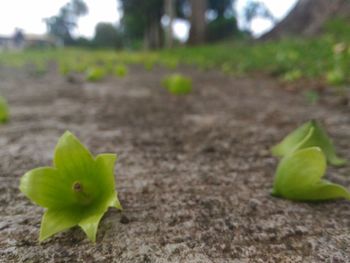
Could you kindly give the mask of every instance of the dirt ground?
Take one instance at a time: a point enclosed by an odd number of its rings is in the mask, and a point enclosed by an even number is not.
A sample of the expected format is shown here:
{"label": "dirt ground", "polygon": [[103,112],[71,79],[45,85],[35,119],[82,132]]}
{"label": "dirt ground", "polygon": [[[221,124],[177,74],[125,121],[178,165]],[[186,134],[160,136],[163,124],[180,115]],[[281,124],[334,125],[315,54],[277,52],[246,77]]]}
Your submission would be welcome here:
{"label": "dirt ground", "polygon": [[[350,160],[350,108],[326,101],[316,106],[309,105],[303,96],[280,89],[278,81],[266,78],[237,78],[226,76],[218,72],[203,72],[183,67],[182,72],[193,77],[194,93],[184,97],[173,97],[160,86],[160,78],[171,71],[157,68],[149,72],[135,66],[124,79],[110,78],[98,83],[70,83],[53,71],[43,76],[34,76],[19,70],[0,69],[0,91],[8,100],[11,107],[11,122],[0,127],[0,262],[117,262],[148,263],[179,262],[199,263],[214,262],[350,262],[350,201],[340,201],[312,204],[287,201],[270,196],[274,173],[278,160],[270,156],[269,148],[302,122],[315,118],[322,121],[334,140],[340,155]],[[124,211],[110,210],[101,221],[95,245],[90,242],[78,227],[54,236],[42,244],[37,242],[43,209],[32,204],[18,189],[19,179],[26,171],[41,166],[51,165],[55,143],[65,130],[73,131],[94,154],[106,152],[118,153],[119,158],[115,171],[118,192]],[[350,188],[350,165],[340,168],[329,168],[327,178]]]}

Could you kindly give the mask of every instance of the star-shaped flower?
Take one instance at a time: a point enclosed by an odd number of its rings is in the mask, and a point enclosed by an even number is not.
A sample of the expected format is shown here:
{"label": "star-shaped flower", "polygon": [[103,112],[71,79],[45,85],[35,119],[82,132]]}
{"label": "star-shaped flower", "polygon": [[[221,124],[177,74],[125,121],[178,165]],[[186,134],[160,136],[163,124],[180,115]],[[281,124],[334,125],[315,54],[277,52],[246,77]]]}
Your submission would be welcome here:
{"label": "star-shaped flower", "polygon": [[288,155],[298,150],[310,147],[318,147],[322,150],[325,155],[328,162],[333,165],[338,166],[346,164],[346,160],[339,158],[336,154],[335,148],[333,143],[326,132],[320,124],[317,121],[313,120],[304,124],[289,134],[278,144],[272,148],[272,154],[276,156],[283,157]]}
{"label": "star-shaped flower", "polygon": [[343,198],[349,200],[350,200],[350,193],[347,189],[340,185],[336,184],[324,179],[325,172],[327,167],[326,158],[320,147],[310,147],[298,150],[297,150],[283,158],[279,164],[276,172],[272,195],[296,201],[323,201]]}
{"label": "star-shaped flower", "polygon": [[28,172],[21,178],[20,185],[20,190],[32,201],[46,209],[42,219],[40,233],[39,241],[42,241],[59,232],[77,225],[81,227],[91,241],[95,242],[98,225],[102,217],[109,207],[114,207],[122,209],[115,190],[114,169],[116,158],[116,154],[99,154],[95,159],[92,155],[80,142],[73,134],[67,131],[62,136],[59,140],[56,146],[54,156],[54,167],[43,167],[37,168]]}

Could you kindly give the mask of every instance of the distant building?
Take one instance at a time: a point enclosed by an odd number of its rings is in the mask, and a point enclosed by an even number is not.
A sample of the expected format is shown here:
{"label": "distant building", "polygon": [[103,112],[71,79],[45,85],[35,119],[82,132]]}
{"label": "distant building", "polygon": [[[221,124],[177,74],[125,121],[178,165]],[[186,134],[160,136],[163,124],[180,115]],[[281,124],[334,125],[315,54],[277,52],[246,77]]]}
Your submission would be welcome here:
{"label": "distant building", "polygon": [[45,35],[25,34],[20,30],[16,30],[15,34],[12,36],[1,36],[0,34],[0,51],[3,50],[21,50],[27,48],[39,48],[58,47],[63,45],[62,41],[60,41],[55,38],[51,36]]}
{"label": "distant building", "polygon": [[40,47],[57,47],[62,46],[62,42],[58,40],[54,37],[47,35],[40,35],[28,34],[24,36],[24,46],[25,48]]}
{"label": "distant building", "polygon": [[7,49],[12,49],[14,48],[14,44],[13,39],[12,37],[4,36],[0,36],[0,50]]}

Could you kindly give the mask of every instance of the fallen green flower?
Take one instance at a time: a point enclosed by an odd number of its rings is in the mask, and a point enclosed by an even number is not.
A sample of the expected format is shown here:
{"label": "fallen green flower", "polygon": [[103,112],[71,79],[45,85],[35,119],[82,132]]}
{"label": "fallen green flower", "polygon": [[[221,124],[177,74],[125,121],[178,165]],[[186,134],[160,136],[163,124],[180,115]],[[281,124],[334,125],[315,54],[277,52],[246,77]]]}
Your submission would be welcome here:
{"label": "fallen green flower", "polygon": [[164,78],[162,83],[165,88],[171,93],[175,95],[185,95],[191,92],[192,90],[192,80],[180,74],[173,74]]}
{"label": "fallen green flower", "polygon": [[54,167],[45,167],[37,168],[28,172],[21,178],[20,185],[20,190],[32,201],[46,209],[42,219],[40,233],[39,241],[42,241],[59,232],[77,225],[81,227],[91,241],[95,242],[98,225],[102,217],[109,207],[114,207],[122,209],[115,190],[114,172],[114,166],[116,159],[116,154],[101,154],[94,158],[91,153],[87,150],[73,134],[67,131],[62,136],[59,140],[56,146],[54,156]]}
{"label": "fallen green flower", "polygon": [[9,118],[9,114],[8,105],[5,99],[1,95],[0,98],[0,123],[5,123],[7,122]]}
{"label": "fallen green flower", "polygon": [[327,82],[331,85],[338,86],[342,85],[346,83],[346,76],[342,70],[340,69],[335,69],[333,70],[328,72],[326,76],[326,78]]}
{"label": "fallen green flower", "polygon": [[331,140],[327,134],[317,121],[313,120],[304,124],[292,132],[283,139],[281,143],[278,144],[271,149],[273,155],[281,157],[285,156],[297,150],[314,146],[321,148],[325,155],[327,160],[330,164],[338,166],[346,163],[346,160],[342,159],[337,156],[335,152],[335,148]]}
{"label": "fallen green flower", "polygon": [[89,69],[88,69],[86,73],[86,80],[95,82],[96,81],[102,80],[106,75],[106,73],[104,69],[99,67],[93,67]]}
{"label": "fallen green flower", "polygon": [[350,195],[349,191],[340,185],[332,183],[326,180],[322,179],[326,170],[326,160],[322,150],[318,147],[311,147],[296,151],[282,159],[276,171],[272,195],[296,201],[321,201],[344,198],[350,200]]}
{"label": "fallen green flower", "polygon": [[293,82],[299,80],[302,76],[302,71],[299,69],[294,69],[296,70],[292,70],[287,72],[283,75],[282,80],[286,82]]}
{"label": "fallen green flower", "polygon": [[116,76],[121,77],[125,77],[127,75],[128,71],[127,67],[125,65],[119,64],[121,65],[117,65],[115,69],[115,72]]}

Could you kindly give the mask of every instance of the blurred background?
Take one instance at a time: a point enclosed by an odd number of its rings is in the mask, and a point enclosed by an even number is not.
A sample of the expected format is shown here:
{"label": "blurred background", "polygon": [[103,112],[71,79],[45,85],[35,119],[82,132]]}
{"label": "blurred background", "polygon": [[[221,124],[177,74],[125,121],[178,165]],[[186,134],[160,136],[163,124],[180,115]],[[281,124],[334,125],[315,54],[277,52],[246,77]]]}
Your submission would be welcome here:
{"label": "blurred background", "polygon": [[[203,27],[206,31],[206,37],[199,36],[202,42],[209,41],[216,41],[230,37],[238,37],[243,34],[257,37],[268,31],[289,12],[296,4],[296,0],[279,1],[269,0],[260,1],[254,0],[239,0],[199,1],[179,0],[165,1],[161,0],[143,1],[128,0],[124,1],[112,0],[95,1],[89,0],[79,0],[71,1],[61,0],[48,2],[44,0],[36,0],[29,2],[17,0],[3,2],[0,12],[0,34],[4,37],[13,35],[15,31],[20,31],[30,37],[34,35],[41,36],[48,34],[67,45],[77,44],[88,45],[104,45],[124,47],[131,42],[134,46],[144,38],[144,42],[151,47],[161,47],[165,44],[164,37],[169,41],[173,39],[182,43],[187,42],[190,35],[193,43],[194,29],[190,32],[190,27]],[[101,41],[101,34],[106,35],[105,39]],[[157,33],[149,33],[145,33],[153,30]],[[198,14],[190,10],[198,10]]]}
{"label": "blurred background", "polygon": [[[105,0],[97,2],[90,0],[58,0],[50,3],[44,0],[24,1],[2,1],[0,12],[0,50],[4,51],[0,59],[3,63],[23,65],[29,62],[35,65],[38,72],[44,72],[46,68],[45,63],[49,60],[55,60],[63,74],[86,72],[93,67],[102,66],[103,75],[107,75],[118,64],[142,63],[148,69],[159,63],[171,68],[176,68],[178,64],[191,64],[203,69],[218,69],[230,75],[243,75],[257,72],[272,76],[287,83],[293,83],[299,80],[315,80],[323,85],[337,86],[343,88],[349,81],[349,50],[348,45],[349,35],[349,2],[345,0],[328,1],[324,0],[288,0],[284,1],[264,0],[154,0],[147,1],[129,0]],[[112,53],[98,54],[93,50],[118,51],[118,59],[107,58]],[[313,89],[309,95],[315,101],[318,94]],[[46,53],[33,54],[34,50],[47,49]],[[25,51],[24,56],[15,55],[19,51]],[[78,52],[87,52],[82,59]],[[62,52],[68,56],[62,56]]]}
{"label": "blurred background", "polygon": [[[15,0],[2,2],[0,12],[0,63],[19,67],[30,64],[38,76],[48,71],[47,61],[55,61],[62,75],[81,74],[88,81],[89,75],[97,75],[91,79],[102,79],[109,75],[126,74],[128,64],[141,64],[150,71],[154,65],[162,65],[174,71],[179,65],[193,65],[202,70],[213,69],[219,70],[228,75],[241,76],[259,73],[276,79],[287,85],[288,90],[300,89],[295,83],[307,81],[305,96],[313,103],[317,102],[321,94],[328,86],[335,87],[334,92],[344,97],[350,74],[349,50],[350,28],[349,20],[350,3],[345,0],[288,0],[284,1],[266,0],[154,0],[147,1],[131,0],[59,0],[50,2],[43,0],[25,1]],[[347,104],[348,99],[341,99]]]}

